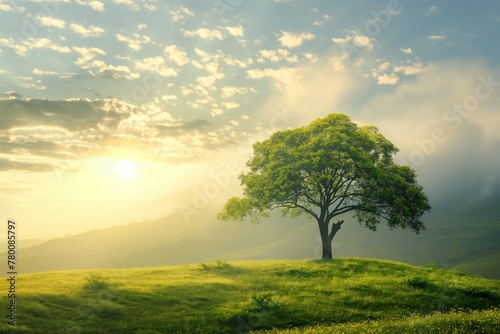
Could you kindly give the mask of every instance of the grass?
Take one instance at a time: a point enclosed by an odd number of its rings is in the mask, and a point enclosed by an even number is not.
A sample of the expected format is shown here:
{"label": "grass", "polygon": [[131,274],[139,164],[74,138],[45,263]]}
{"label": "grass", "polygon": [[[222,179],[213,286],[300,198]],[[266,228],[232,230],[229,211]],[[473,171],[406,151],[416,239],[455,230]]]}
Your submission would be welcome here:
{"label": "grass", "polygon": [[[465,275],[463,272],[437,269],[435,265],[419,267],[384,260],[347,258],[326,262],[312,260],[292,261],[216,262],[172,267],[83,271],[66,271],[18,275],[17,326],[13,329],[3,321],[0,325],[0,332],[27,333],[241,333],[249,332],[268,333],[491,333],[500,325],[500,281]],[[7,298],[3,295],[1,308],[6,310]]]}

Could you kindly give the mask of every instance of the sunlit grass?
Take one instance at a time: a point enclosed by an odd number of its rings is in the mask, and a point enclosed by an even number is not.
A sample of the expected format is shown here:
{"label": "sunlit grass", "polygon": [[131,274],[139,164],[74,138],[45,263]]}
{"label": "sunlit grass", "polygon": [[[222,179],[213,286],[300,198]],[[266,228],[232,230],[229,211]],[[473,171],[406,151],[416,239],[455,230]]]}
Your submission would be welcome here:
{"label": "sunlit grass", "polygon": [[[345,333],[367,332],[363,328],[388,328],[399,323],[404,326],[411,322],[416,324],[430,314],[437,323],[446,323],[446,312],[462,309],[463,313],[451,313],[458,320],[468,319],[468,311],[487,309],[500,306],[500,281],[468,276],[460,272],[441,270],[433,266],[417,267],[395,262],[367,259],[336,259],[330,262],[310,260],[296,261],[213,262],[173,267],[80,271],[68,271],[20,275],[18,281],[19,288],[17,332],[36,333],[69,332],[94,333],[233,333],[277,329],[276,333],[289,328],[307,328],[314,333],[331,333],[332,328],[345,328]],[[488,319],[489,313],[477,313],[477,317]],[[8,329],[3,322],[0,331]],[[3,296],[2,307],[8,301]]]}

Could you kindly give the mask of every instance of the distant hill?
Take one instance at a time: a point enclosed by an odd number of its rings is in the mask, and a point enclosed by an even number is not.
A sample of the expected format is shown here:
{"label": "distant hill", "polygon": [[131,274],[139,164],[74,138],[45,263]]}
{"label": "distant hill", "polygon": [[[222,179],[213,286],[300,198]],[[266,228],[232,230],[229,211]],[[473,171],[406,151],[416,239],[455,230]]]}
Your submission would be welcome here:
{"label": "distant hill", "polygon": [[[203,262],[217,259],[230,260],[295,259],[319,258],[321,254],[319,235],[314,221],[301,217],[292,219],[274,216],[257,224],[216,221],[215,216],[218,208],[207,208],[200,216],[192,217],[190,225],[185,223],[180,213],[176,212],[160,219],[89,231],[78,235],[48,241],[19,251],[18,256],[22,272],[30,272],[72,269],[141,267]],[[402,230],[389,230],[383,225],[375,233],[361,227],[349,218],[334,240],[333,249],[335,257],[374,257],[406,262],[418,265],[435,263],[442,268],[455,268],[474,274],[500,279],[500,205],[500,196],[492,196],[485,200],[475,203],[438,208],[424,217],[427,229],[418,235]]]}

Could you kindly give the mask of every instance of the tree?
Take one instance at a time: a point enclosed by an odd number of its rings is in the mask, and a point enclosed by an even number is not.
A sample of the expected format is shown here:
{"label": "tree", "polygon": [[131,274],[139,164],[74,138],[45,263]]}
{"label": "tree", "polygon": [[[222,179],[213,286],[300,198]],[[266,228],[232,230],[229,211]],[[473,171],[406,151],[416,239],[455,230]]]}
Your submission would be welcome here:
{"label": "tree", "polygon": [[254,154],[247,163],[249,171],[240,175],[241,184],[244,188],[243,198],[233,197],[228,200],[223,209],[217,216],[221,220],[243,221],[248,215],[252,222],[258,222],[258,217],[265,217],[275,209],[281,210],[283,215],[297,216],[301,214],[309,215],[317,221],[322,243],[322,259],[332,259],[332,240],[345,220],[334,222],[334,218],[350,213],[360,224],[374,231],[381,222],[385,222],[391,229],[399,227],[418,233],[426,228],[420,217],[431,208],[421,186],[417,183],[415,171],[411,167],[398,165],[394,161],[393,156],[398,150],[392,143],[379,133],[375,126],[357,126],[348,116],[341,114],[331,114],[324,118],[316,120],[304,127],[276,132],[269,139],[253,144]]}

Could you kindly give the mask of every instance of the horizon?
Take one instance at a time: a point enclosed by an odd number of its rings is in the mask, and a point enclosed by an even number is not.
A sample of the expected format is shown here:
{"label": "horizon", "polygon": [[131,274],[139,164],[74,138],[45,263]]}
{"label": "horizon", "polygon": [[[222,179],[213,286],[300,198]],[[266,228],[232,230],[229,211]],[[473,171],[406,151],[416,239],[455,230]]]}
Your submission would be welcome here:
{"label": "horizon", "polygon": [[252,143],[266,139],[275,131],[307,125],[313,120],[334,112],[344,113],[359,125],[374,125],[400,149],[395,161],[413,166],[433,208],[487,201],[500,193],[499,157],[500,50],[496,41],[500,25],[500,4],[491,2],[399,1],[340,3],[311,2],[306,4],[291,0],[250,2],[145,1],[115,0],[111,1],[41,2],[26,0],[18,3],[9,1],[0,4],[0,207],[3,218],[18,221],[19,239],[52,239],[96,229],[158,219],[178,212],[188,226],[193,218],[221,210],[227,198],[241,194],[238,177],[252,153]]}

